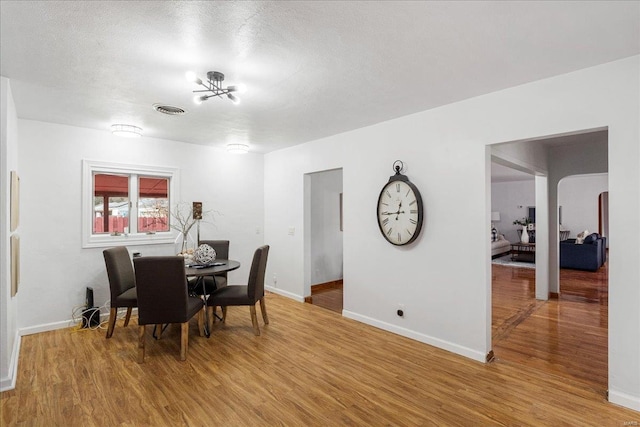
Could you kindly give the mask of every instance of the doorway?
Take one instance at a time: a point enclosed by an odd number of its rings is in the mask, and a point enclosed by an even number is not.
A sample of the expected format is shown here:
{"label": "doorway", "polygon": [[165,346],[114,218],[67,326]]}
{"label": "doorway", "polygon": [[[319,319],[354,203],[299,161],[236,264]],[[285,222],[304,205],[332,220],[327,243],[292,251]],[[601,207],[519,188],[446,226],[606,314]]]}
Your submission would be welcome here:
{"label": "doorway", "polygon": [[[538,369],[585,383],[605,394],[608,380],[607,319],[608,269],[606,265],[587,279],[583,271],[558,268],[556,281],[547,272],[541,275],[520,269],[506,270],[504,266],[494,270],[490,289],[492,305],[492,347],[496,358],[520,364],[532,369]],[[511,150],[500,150],[505,154],[514,153],[516,148],[521,153],[537,153],[549,159],[545,173],[548,179],[548,193],[543,196],[549,212],[536,211],[537,225],[543,218],[548,221],[546,255],[549,267],[556,268],[559,254],[558,239],[553,237],[569,230],[573,236],[587,228],[593,232],[601,227],[598,223],[598,210],[608,213],[608,208],[598,199],[601,189],[589,190],[595,223],[588,228],[579,218],[585,210],[573,206],[573,199],[586,193],[591,186],[579,183],[569,193],[569,199],[563,198],[559,183],[571,175],[586,174],[607,174],[608,133],[606,129],[596,129],[582,132],[508,143]],[[534,293],[540,277],[549,281],[547,290],[556,297],[547,300]],[[536,249],[536,262],[542,254]],[[589,350],[576,354],[576,348]],[[536,235],[537,244],[542,244],[538,238],[543,236]],[[536,195],[536,207],[541,202]],[[505,156],[511,159],[523,160],[512,156]],[[535,160],[523,161],[533,165]],[[495,320],[506,320],[498,325]],[[558,286],[562,280],[562,292]]]}
{"label": "doorway", "polygon": [[343,186],[342,169],[329,170],[306,174],[305,179],[305,301],[341,313],[343,305],[343,220],[342,211],[344,199],[342,187]]}

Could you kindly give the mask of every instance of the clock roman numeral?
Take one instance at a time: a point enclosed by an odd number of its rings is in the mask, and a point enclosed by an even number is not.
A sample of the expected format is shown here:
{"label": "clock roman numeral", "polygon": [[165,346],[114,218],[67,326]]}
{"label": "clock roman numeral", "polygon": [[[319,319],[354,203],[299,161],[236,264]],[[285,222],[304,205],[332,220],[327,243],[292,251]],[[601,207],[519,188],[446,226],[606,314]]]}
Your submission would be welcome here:
{"label": "clock roman numeral", "polygon": [[413,200],[413,201],[408,204],[410,205],[414,205],[416,202],[416,200]]}
{"label": "clock roman numeral", "polygon": [[385,192],[388,197],[391,198],[391,195],[387,189]]}
{"label": "clock roman numeral", "polygon": [[406,229],[406,232],[410,235],[408,236],[412,236],[412,234],[410,230],[408,229]]}
{"label": "clock roman numeral", "polygon": [[388,206],[388,204],[383,202],[381,202],[381,205]]}
{"label": "clock roman numeral", "polygon": [[408,220],[413,224],[417,224],[417,221],[411,218]]}
{"label": "clock roman numeral", "polygon": [[402,233],[398,233],[397,235],[397,239],[399,243],[402,241],[401,234]]}
{"label": "clock roman numeral", "polygon": [[400,192],[400,185],[398,182],[396,185],[396,192]]}
{"label": "clock roman numeral", "polygon": [[387,236],[389,236],[390,238],[393,229],[391,227],[387,232]]}
{"label": "clock roman numeral", "polygon": [[389,223],[389,218],[385,218],[382,223],[383,226],[387,225],[388,221]]}
{"label": "clock roman numeral", "polygon": [[418,213],[417,209],[411,209],[410,212],[410,214],[416,214]]}
{"label": "clock roman numeral", "polygon": [[411,191],[411,189],[409,188],[405,196],[406,198],[408,196]]}

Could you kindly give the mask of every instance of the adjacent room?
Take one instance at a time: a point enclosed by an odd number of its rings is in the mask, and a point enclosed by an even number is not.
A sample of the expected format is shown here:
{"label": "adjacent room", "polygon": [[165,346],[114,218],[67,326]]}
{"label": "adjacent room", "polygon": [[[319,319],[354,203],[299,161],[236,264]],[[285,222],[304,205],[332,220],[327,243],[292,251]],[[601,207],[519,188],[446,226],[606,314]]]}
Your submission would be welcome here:
{"label": "adjacent room", "polygon": [[640,419],[640,228],[640,1],[457,1],[239,1],[1,1],[0,15],[0,424],[9,425],[416,425],[631,425]]}

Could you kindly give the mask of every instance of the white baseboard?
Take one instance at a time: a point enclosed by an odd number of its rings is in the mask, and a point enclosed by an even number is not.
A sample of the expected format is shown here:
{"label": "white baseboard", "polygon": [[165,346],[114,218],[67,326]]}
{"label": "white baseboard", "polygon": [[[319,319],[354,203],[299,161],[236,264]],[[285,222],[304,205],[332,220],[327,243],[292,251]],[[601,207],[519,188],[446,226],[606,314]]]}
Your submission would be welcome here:
{"label": "white baseboard", "polygon": [[430,336],[423,334],[404,328],[384,322],[343,309],[342,314],[343,316],[405,337],[455,353],[483,363],[486,363],[486,354],[478,351]]}
{"label": "white baseboard", "polygon": [[640,412],[640,396],[634,396],[624,393],[615,391],[610,389],[608,395],[609,402],[615,404]]}
{"label": "white baseboard", "polygon": [[[56,322],[45,324],[37,325],[20,329],[18,333],[22,336],[62,329],[73,327],[77,325],[77,321],[71,320],[64,321]],[[109,312],[100,314],[100,323],[108,321],[109,316]],[[132,315],[137,315],[137,308],[132,309]],[[123,311],[120,311],[118,317],[120,319]]]}
{"label": "white baseboard", "polygon": [[0,392],[2,392],[14,389],[16,384],[19,353],[21,342],[21,338],[20,334],[16,331],[16,336],[14,340],[14,344],[11,355],[11,360],[10,358],[8,377],[0,379]]}
{"label": "white baseboard", "polygon": [[276,288],[269,286],[265,286],[265,289],[270,292],[284,296],[297,301],[300,302],[304,302],[304,297],[292,293],[278,288]]}
{"label": "white baseboard", "polygon": [[75,326],[73,320],[66,320],[68,321],[63,321],[44,324],[23,328],[19,330],[20,335],[23,336],[50,331],[67,328]]}

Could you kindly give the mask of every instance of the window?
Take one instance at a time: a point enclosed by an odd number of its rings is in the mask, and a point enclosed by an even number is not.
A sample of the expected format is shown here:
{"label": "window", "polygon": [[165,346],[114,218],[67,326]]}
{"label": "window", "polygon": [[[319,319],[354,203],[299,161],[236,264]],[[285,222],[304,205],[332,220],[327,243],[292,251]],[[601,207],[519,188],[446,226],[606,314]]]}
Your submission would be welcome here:
{"label": "window", "polygon": [[175,237],[170,228],[170,200],[177,200],[175,192],[177,177],[177,170],[172,168],[160,168],[130,165],[124,165],[84,160],[83,167],[83,247],[101,247],[119,244],[139,244],[172,243]]}

